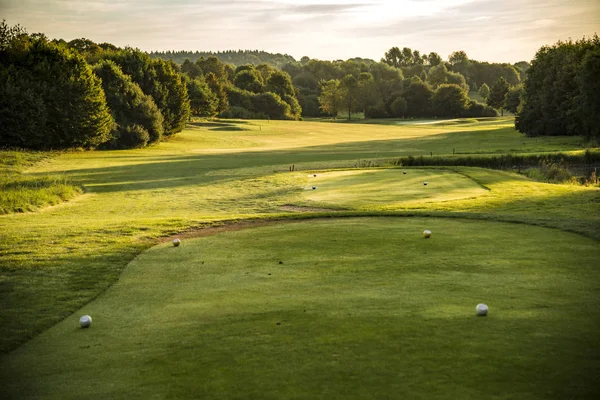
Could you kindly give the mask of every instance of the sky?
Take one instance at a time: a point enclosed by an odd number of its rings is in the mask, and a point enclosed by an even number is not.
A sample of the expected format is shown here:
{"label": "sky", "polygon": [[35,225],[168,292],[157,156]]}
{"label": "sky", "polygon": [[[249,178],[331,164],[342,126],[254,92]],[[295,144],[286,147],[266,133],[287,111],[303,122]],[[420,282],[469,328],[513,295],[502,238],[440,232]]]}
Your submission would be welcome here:
{"label": "sky", "polygon": [[216,51],[246,49],[288,54],[299,60],[303,56],[325,60],[345,59],[359,57],[380,60],[391,47],[409,47],[422,53],[436,52],[446,59],[451,52],[463,49],[471,59],[494,62],[530,61],[541,46],[553,44],[559,40],[578,39],[600,33],[600,0],[375,0],[371,1],[309,0],[0,0],[0,17],[10,25],[20,24],[30,33],[43,32],[50,38],[88,38],[98,43],[107,42],[117,45],[136,47],[146,51],[179,50]]}

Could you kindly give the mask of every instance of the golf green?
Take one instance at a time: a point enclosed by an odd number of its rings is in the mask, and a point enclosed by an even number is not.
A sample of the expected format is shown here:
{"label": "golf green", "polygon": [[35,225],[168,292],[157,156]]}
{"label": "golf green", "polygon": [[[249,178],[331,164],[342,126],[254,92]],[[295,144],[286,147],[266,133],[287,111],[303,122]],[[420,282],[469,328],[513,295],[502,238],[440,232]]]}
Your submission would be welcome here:
{"label": "golf green", "polygon": [[[148,250],[131,263],[114,286],[75,314],[2,358],[0,368],[7,384],[0,389],[1,398],[82,398],[89,392],[93,398],[323,399],[402,398],[492,399],[591,398],[597,394],[600,318],[600,283],[597,278],[597,242],[584,236],[530,225],[455,219],[390,217],[325,219],[267,225],[186,240],[178,248],[168,242]],[[87,313],[94,319],[90,329],[79,329],[78,318]],[[489,305],[488,317],[474,316],[477,303]],[[433,231],[430,239],[422,238],[425,228]]]}
{"label": "golf green", "polygon": [[437,169],[410,169],[366,169],[331,171],[309,175],[309,185],[304,193],[305,199],[325,205],[333,205],[354,208],[369,208],[369,206],[386,206],[393,207],[400,204],[444,201],[472,198],[487,194],[487,190],[468,177],[451,170]]}

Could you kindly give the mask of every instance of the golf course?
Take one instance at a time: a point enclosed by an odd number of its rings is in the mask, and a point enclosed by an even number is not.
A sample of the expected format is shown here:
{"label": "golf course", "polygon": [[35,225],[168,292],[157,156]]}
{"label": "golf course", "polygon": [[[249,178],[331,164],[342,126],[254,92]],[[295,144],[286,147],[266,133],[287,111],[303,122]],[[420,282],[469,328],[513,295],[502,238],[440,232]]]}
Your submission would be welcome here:
{"label": "golf course", "polygon": [[[513,170],[458,166],[402,166],[399,157],[491,157],[499,155],[582,154],[590,148],[581,137],[526,137],[515,131],[513,117],[409,123],[385,120],[380,123],[252,120],[192,120],[182,132],[157,145],[135,150],[43,152],[0,151],[0,162],[8,180],[46,183],[30,186],[37,194],[53,188],[61,189],[34,199],[10,205],[10,182],[3,183],[5,213],[0,216],[0,380],[1,399],[34,399],[107,398],[307,399],[398,398],[425,399],[592,399],[600,395],[600,306],[597,250],[600,238],[600,188],[596,185],[543,182]],[[490,308],[487,317],[476,317],[475,307],[482,302]],[[94,321],[88,329],[80,329],[79,317],[89,315]]]}

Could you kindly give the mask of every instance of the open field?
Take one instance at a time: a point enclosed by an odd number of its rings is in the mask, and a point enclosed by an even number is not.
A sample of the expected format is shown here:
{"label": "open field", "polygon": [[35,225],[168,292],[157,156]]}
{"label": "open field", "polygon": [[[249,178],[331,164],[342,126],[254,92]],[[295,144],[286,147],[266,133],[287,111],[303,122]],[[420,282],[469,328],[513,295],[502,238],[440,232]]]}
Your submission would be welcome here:
{"label": "open field", "polygon": [[[428,218],[355,218],[279,224],[187,240],[177,249],[166,243],[153,248],[131,263],[118,282],[100,298],[8,356],[1,365],[12,383],[2,389],[19,398],[80,398],[73,388],[86,388],[98,398],[200,397],[205,398],[325,398],[397,398],[399,392],[405,397],[420,398],[580,398],[600,393],[596,385],[598,348],[595,334],[600,330],[600,282],[596,279],[597,242],[574,234],[520,224]],[[78,329],[78,314],[91,314],[95,320],[89,330]],[[474,317],[475,304],[486,302],[491,309],[488,318]],[[426,228],[433,229],[433,237],[427,241],[420,233]]]}
{"label": "open field", "polygon": [[[67,338],[60,349],[66,358],[73,357],[85,336],[73,328],[73,313],[102,294],[95,303],[105,308],[128,277],[134,277],[143,257],[162,254],[164,247],[153,248],[120,274],[137,255],[160,242],[161,238],[191,229],[247,219],[297,219],[332,215],[326,210],[336,211],[336,216],[413,216],[460,217],[462,222],[435,219],[438,224],[465,226],[503,221],[520,222],[524,225],[507,225],[525,243],[522,252],[518,243],[507,244],[512,259],[524,259],[537,269],[545,264],[538,258],[551,251],[535,251],[532,234],[540,235],[549,243],[561,242],[596,247],[600,238],[600,188],[539,183],[513,173],[465,167],[407,169],[419,187],[408,196],[408,186],[394,186],[394,177],[402,169],[374,169],[375,175],[354,168],[368,166],[375,158],[384,167],[386,158],[411,155],[534,153],[583,150],[580,137],[526,138],[514,131],[511,119],[493,119],[480,122],[413,125],[265,121],[213,123],[198,122],[165,143],[144,150],[66,153],[23,170],[23,179],[35,179],[49,174],[70,176],[70,181],[84,188],[85,193],[65,203],[35,212],[0,215],[0,348],[5,354],[46,329],[50,330],[0,360],[2,368],[26,368],[32,359],[25,354],[38,346],[54,346],[56,337]],[[570,306],[556,311],[552,318],[572,318],[573,325],[584,321],[578,313],[568,317],[566,310],[596,306],[595,299],[575,301],[571,289],[592,293],[596,281],[586,250],[579,257],[565,250],[569,260],[578,261],[587,286],[570,286],[564,275],[576,269],[571,263],[551,266],[563,272],[547,277],[549,287],[564,288]],[[64,391],[69,370],[56,371],[56,382],[49,376],[39,381],[36,391],[51,386]],[[572,341],[598,330],[598,315],[591,311],[586,323],[571,334]],[[104,318],[114,318],[110,325],[125,325],[126,312],[94,318],[93,336]],[[474,305],[469,302],[466,319],[452,329],[468,329]],[[221,376],[214,376],[214,385],[226,385],[228,369],[224,368]],[[150,363],[140,371],[162,371],[168,367]],[[443,189],[433,184],[423,193],[422,180],[447,184]],[[47,353],[36,371],[42,374],[52,355]],[[265,321],[240,321],[241,331]],[[308,190],[315,179],[324,179],[316,191]],[[550,227],[581,234],[577,235],[527,225]],[[382,309],[382,317],[394,319],[391,309]],[[342,242],[322,251],[340,252]],[[408,197],[403,202],[386,201],[402,194]],[[360,196],[365,183],[373,196]],[[450,196],[454,189],[465,191],[466,196]],[[561,354],[568,358],[585,348],[573,347],[573,353]],[[240,267],[224,274],[224,279],[240,272]],[[326,225],[346,229],[345,221]],[[229,323],[224,318],[212,328],[216,329]],[[435,197],[423,202],[424,196],[437,190]],[[125,326],[120,334],[137,336]],[[396,218],[396,223],[411,224],[410,219]],[[213,331],[207,340],[218,340],[218,331]],[[513,268],[511,262],[498,260],[499,265]],[[333,172],[333,168],[349,169],[353,172]],[[307,171],[316,171],[319,177],[310,178]],[[147,321],[143,329],[158,329]],[[195,251],[186,243],[179,250]],[[98,332],[100,342],[110,333]],[[599,370],[597,365],[590,361],[591,372]],[[181,394],[182,387],[173,387],[174,394]],[[80,371],[82,378],[95,369]],[[105,363],[107,380],[112,370]],[[301,210],[320,210],[312,213],[297,213]],[[160,355],[144,354],[160,361]],[[120,277],[119,283],[102,295]],[[562,398],[558,392],[547,397]],[[519,323],[527,323],[526,318],[517,318]],[[568,337],[560,336],[552,345]],[[215,349],[214,357],[224,356]],[[172,341],[164,336],[165,346]],[[560,354],[551,363],[559,363]]]}

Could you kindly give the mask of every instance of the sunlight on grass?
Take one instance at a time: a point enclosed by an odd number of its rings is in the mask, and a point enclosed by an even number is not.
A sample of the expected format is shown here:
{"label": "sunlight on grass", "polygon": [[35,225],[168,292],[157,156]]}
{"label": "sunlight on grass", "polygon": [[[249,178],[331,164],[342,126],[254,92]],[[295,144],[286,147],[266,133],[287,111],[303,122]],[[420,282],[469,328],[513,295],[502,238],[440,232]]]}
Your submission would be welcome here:
{"label": "sunlight on grass", "polygon": [[378,170],[357,170],[335,171],[320,173],[315,177],[309,178],[310,185],[316,186],[317,190],[307,190],[304,194],[305,198],[320,205],[332,205],[346,208],[367,209],[377,206],[385,205],[392,208],[403,203],[414,202],[432,202],[453,200],[476,197],[487,194],[487,191],[475,182],[464,176],[448,170],[434,169],[382,169]]}
{"label": "sunlight on grass", "polygon": [[[403,155],[452,154],[453,150],[468,153],[522,151],[581,151],[580,138],[526,138],[510,128],[511,119],[500,120],[464,126],[406,126],[311,122],[270,121],[232,122],[246,130],[211,130],[219,125],[192,126],[163,144],[140,150],[65,153],[55,157],[37,153],[23,168],[23,177],[34,180],[49,175],[69,176],[72,185],[84,187],[87,193],[76,199],[40,212],[0,215],[0,250],[2,278],[0,282],[0,350],[6,352],[74,312],[115,282],[125,267],[140,251],[153,245],[159,237],[227,220],[271,217],[296,218],[295,211],[286,211],[283,206],[309,206],[317,203],[304,197],[309,184],[308,171],[354,167],[359,160],[374,158],[382,160]],[[519,221],[565,229],[600,239],[600,189],[538,183],[514,174],[473,168],[453,168],[457,172],[469,177],[460,182],[475,182],[490,189],[487,194],[473,198],[435,202],[420,201],[366,206],[359,201],[337,198],[348,203],[342,206],[330,202],[327,208],[345,208],[356,214],[366,209],[374,212],[407,214],[422,213],[489,219]],[[389,180],[382,180],[382,184],[372,183],[364,188],[385,197]],[[22,156],[27,153],[13,152],[11,160]],[[296,172],[288,172],[293,164]]]}
{"label": "sunlight on grass", "polygon": [[[443,392],[445,398],[482,399],[490,393],[502,393],[523,399],[544,397],[551,392],[558,398],[584,397],[595,390],[595,359],[580,356],[589,351],[595,337],[600,309],[595,264],[598,242],[578,235],[521,224],[418,217],[412,218],[363,218],[307,221],[255,228],[184,241],[177,249],[167,242],[140,255],[104,295],[0,361],[7,383],[0,391],[9,397],[64,398],[81,397],[72,387],[89,387],[97,397],[184,397],[191,392],[207,398],[325,398],[393,398],[400,391],[413,399]],[[490,306],[490,316],[481,319],[474,315],[474,306],[482,301]],[[77,329],[79,316],[89,313],[95,321],[89,330]],[[425,227],[434,230],[432,239],[424,240],[421,233]],[[360,364],[360,380],[355,377]]]}

